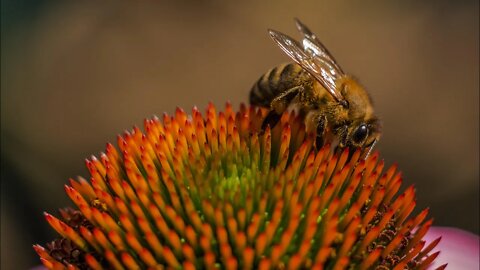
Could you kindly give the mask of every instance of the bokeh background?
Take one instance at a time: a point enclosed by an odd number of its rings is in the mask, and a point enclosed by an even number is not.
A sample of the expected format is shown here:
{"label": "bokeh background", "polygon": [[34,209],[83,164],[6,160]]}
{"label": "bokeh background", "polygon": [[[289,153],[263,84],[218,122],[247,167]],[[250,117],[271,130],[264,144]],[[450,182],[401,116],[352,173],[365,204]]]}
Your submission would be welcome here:
{"label": "bokeh background", "polygon": [[397,162],[404,174],[404,188],[413,183],[417,188],[418,209],[430,207],[436,226],[453,226],[479,234],[479,1],[241,1],[171,1],[143,2],[103,1],[53,1],[1,0],[1,7],[1,235],[1,269],[24,269],[40,263],[31,248],[31,243],[44,243],[55,236],[44,220],[41,211],[55,212],[57,208],[69,204],[62,187],[68,178],[87,174],[83,159],[103,151],[106,142],[116,142],[116,135],[135,125],[141,126],[144,118],[174,111],[176,105],[188,109],[195,105],[204,109],[209,101],[220,107],[229,99],[235,106],[246,101],[250,87],[268,68],[288,60],[267,36],[266,29],[273,28],[297,37],[292,18],[299,17],[322,39],[344,69],[359,78],[374,98],[378,115],[382,118],[384,135],[378,147],[387,164]]}

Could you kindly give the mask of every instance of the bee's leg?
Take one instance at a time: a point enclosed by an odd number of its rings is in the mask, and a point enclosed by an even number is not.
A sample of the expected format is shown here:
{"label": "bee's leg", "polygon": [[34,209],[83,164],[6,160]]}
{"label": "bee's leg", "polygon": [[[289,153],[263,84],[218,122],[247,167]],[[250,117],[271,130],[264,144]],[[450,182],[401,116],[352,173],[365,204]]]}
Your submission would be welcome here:
{"label": "bee's leg", "polygon": [[339,155],[340,155],[345,148],[347,147],[351,148],[349,150],[349,156],[347,160],[348,161],[350,160],[353,155],[354,151],[355,152],[347,142],[348,129],[348,125],[344,125],[337,128],[336,133],[339,134],[339,142],[337,146],[335,147],[334,152]]}
{"label": "bee's leg", "polygon": [[319,149],[323,146],[325,142],[324,137],[325,128],[326,124],[326,117],[323,116],[318,119],[316,130],[316,135],[315,144],[317,149]]}
{"label": "bee's leg", "polygon": [[265,130],[268,124],[272,129],[276,125],[281,118],[281,114],[285,111],[292,100],[303,90],[303,86],[297,86],[289,89],[282,93],[276,97],[271,101],[270,106],[271,110],[267,115],[262,124],[262,130]]}
{"label": "bee's leg", "polygon": [[263,131],[269,126],[272,128],[278,123],[281,118],[281,115],[279,114],[274,110],[270,110],[266,117],[265,118],[262,123],[261,130]]}
{"label": "bee's leg", "polygon": [[272,100],[270,105],[271,109],[277,111],[278,115],[284,112],[287,108],[290,103],[299,93],[303,91],[303,86],[297,86],[291,88],[280,94]]}

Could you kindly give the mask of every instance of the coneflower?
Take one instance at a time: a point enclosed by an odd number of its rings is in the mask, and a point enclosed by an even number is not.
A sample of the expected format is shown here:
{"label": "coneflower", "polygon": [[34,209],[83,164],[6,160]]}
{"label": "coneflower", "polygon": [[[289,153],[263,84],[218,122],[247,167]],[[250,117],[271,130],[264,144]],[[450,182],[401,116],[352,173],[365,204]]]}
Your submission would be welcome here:
{"label": "coneflower", "polygon": [[91,176],[89,181],[82,178],[70,182],[64,189],[77,208],[60,210],[59,218],[45,213],[46,220],[60,234],[60,238],[44,246],[34,246],[44,266],[50,269],[361,269],[426,269],[439,253],[430,253],[440,239],[427,243],[422,240],[433,220],[426,220],[428,209],[415,216],[410,216],[416,205],[414,188],[410,187],[398,195],[403,180],[395,165],[384,171],[384,163],[376,152],[365,160],[360,159],[360,151],[333,153],[328,146],[317,149],[313,135],[306,134],[302,121],[292,113],[285,113],[279,123],[272,129],[260,130],[266,111],[242,105],[236,113],[228,103],[224,111],[218,112],[210,103],[204,115],[194,107],[191,116],[178,108],[173,116],[164,115],[162,121],[157,118],[144,121],[144,133],[138,127],[118,138],[118,149],[108,143],[105,153],[85,161]]}

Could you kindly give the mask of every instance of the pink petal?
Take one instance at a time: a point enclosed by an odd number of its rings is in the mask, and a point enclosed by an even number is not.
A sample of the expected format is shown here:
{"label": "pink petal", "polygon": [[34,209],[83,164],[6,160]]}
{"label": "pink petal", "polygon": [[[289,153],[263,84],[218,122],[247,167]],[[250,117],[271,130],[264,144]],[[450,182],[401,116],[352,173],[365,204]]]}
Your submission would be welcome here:
{"label": "pink petal", "polygon": [[441,241],[431,253],[436,251],[440,251],[439,255],[428,269],[435,269],[440,266],[448,263],[447,270],[476,270],[480,269],[479,250],[479,243],[480,239],[478,235],[458,229],[449,227],[431,227],[424,238],[427,242],[427,244],[440,237],[442,237]]}

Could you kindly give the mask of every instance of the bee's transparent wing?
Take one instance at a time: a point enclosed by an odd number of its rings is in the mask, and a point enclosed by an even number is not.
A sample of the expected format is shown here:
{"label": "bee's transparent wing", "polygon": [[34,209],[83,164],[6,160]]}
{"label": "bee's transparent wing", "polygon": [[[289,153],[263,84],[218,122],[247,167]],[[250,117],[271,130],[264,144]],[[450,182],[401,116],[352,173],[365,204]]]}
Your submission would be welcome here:
{"label": "bee's transparent wing", "polygon": [[319,81],[332,96],[338,101],[344,100],[342,96],[336,89],[336,81],[342,73],[337,69],[334,62],[332,62],[330,57],[325,57],[320,54],[315,54],[311,49],[306,49],[295,40],[287,35],[274,30],[268,30],[269,34],[279,47],[297,63],[300,65]]}
{"label": "bee's transparent wing", "polygon": [[311,50],[314,55],[318,55],[325,59],[333,65],[339,74],[344,74],[343,71],[334,58],[327,49],[310,29],[298,19],[294,18],[298,30],[303,36],[302,42],[303,46],[306,51]]}

